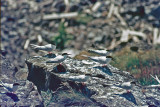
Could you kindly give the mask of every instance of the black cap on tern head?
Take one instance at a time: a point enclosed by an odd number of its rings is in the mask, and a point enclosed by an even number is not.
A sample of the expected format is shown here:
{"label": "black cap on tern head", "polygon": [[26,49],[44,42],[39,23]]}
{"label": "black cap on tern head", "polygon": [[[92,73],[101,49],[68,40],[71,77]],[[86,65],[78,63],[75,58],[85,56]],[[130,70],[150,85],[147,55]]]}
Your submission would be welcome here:
{"label": "black cap on tern head", "polygon": [[14,83],[13,86],[21,85],[19,83]]}
{"label": "black cap on tern head", "polygon": [[134,81],[132,81],[131,84],[136,84],[136,82]]}
{"label": "black cap on tern head", "polygon": [[112,58],[113,60],[113,57],[111,56],[106,56],[106,58]]}
{"label": "black cap on tern head", "polygon": [[62,56],[66,55],[70,55],[71,54],[65,53],[63,53]]}
{"label": "black cap on tern head", "polygon": [[96,48],[96,45],[92,43],[91,47]]}
{"label": "black cap on tern head", "polygon": [[106,56],[106,58],[110,58],[114,61],[116,60],[111,56]]}

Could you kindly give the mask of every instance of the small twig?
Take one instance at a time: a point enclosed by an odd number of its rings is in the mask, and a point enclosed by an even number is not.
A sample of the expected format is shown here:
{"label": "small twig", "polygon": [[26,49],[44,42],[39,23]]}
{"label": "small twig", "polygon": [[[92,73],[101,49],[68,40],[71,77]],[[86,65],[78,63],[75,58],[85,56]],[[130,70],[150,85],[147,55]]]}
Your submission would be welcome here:
{"label": "small twig", "polygon": [[55,14],[45,15],[43,16],[43,20],[48,20],[55,19],[68,18],[77,17],[78,16],[78,12],[73,12],[69,13],[65,13],[57,14],[53,13]]}
{"label": "small twig", "polygon": [[123,30],[122,33],[120,41],[123,42],[127,42],[129,38],[128,39],[129,34],[129,30]]}
{"label": "small twig", "polygon": [[160,80],[158,78],[156,74],[155,77],[150,74],[152,78],[154,78],[160,85]]}
{"label": "small twig", "polygon": [[144,38],[145,40],[146,36],[145,34],[141,32],[133,31],[129,30],[129,34],[134,35],[136,35]]}
{"label": "small twig", "polygon": [[96,2],[92,8],[91,10],[94,12],[98,10],[98,9],[101,5],[101,2]]}
{"label": "small twig", "polygon": [[63,88],[63,86],[62,86],[58,88],[54,91],[52,91],[53,94],[57,92],[59,89]]}
{"label": "small twig", "polygon": [[156,85],[144,86],[144,88],[153,88],[160,87],[160,84]]}
{"label": "small twig", "polygon": [[159,84],[157,85],[155,85],[145,86],[145,88],[153,88],[160,87],[160,80],[158,79],[157,74],[155,77],[150,74],[151,77],[156,80]]}
{"label": "small twig", "polygon": [[38,43],[42,43],[43,39],[42,41],[42,36],[40,35],[37,36],[38,42]]}
{"label": "small twig", "polygon": [[[139,36],[145,39],[146,37],[146,35],[144,33],[135,31],[132,31],[128,29],[127,30],[123,30],[122,33],[120,41],[123,42],[127,42],[128,40],[128,36],[130,35],[134,35]],[[135,39],[135,38],[134,37],[134,39]],[[137,40],[136,39],[136,41],[137,41]]]}
{"label": "small twig", "polygon": [[110,7],[109,12],[107,18],[111,18],[114,8],[115,7],[113,3],[112,3]]}
{"label": "small twig", "polygon": [[46,5],[50,4],[54,1],[50,0],[47,0],[39,4],[39,7],[42,7]]}
{"label": "small twig", "polygon": [[114,13],[120,21],[122,25],[126,26],[127,25],[125,21],[119,13],[118,11],[118,7],[116,6],[114,9]]}
{"label": "small twig", "polygon": [[29,45],[30,41],[30,39],[27,39],[24,46],[24,49],[27,49]]}
{"label": "small twig", "polygon": [[153,33],[153,43],[154,45],[158,43],[160,43],[160,35],[158,39],[158,28],[154,28]]}
{"label": "small twig", "polygon": [[69,0],[64,0],[64,2],[66,6],[65,12],[68,12],[70,8]]}
{"label": "small twig", "polygon": [[69,0],[64,0],[65,5],[69,5]]}

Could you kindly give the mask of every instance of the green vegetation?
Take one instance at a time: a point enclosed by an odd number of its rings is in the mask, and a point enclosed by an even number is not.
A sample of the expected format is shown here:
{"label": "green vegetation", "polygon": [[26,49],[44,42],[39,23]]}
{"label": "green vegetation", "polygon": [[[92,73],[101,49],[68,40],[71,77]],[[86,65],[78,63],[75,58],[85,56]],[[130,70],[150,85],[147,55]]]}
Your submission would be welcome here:
{"label": "green vegetation", "polygon": [[111,62],[111,66],[112,65],[122,70],[128,71],[129,72],[134,75],[134,77],[138,79],[139,83],[143,85],[157,84],[157,81],[151,78],[150,74],[160,76],[160,65],[159,67],[160,61],[160,48],[148,50],[149,51],[144,51],[134,52],[129,49],[130,48],[125,48],[118,52],[113,55],[114,56],[116,60],[115,62]]}
{"label": "green vegetation", "polygon": [[65,47],[65,45],[68,41],[73,39],[73,35],[68,34],[65,29],[67,28],[64,26],[64,23],[66,22],[61,22],[58,29],[59,34],[58,35],[53,37],[52,39],[53,43],[55,43],[57,47],[57,48],[62,49],[66,48]]}

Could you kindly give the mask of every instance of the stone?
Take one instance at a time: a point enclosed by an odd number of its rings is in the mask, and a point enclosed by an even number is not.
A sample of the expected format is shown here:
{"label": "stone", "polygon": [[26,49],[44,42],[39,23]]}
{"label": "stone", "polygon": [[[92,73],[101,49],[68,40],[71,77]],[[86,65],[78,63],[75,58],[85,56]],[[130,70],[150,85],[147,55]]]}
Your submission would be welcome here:
{"label": "stone", "polygon": [[3,106],[43,106],[42,99],[38,91],[37,92],[37,87],[31,82],[27,80],[17,80],[15,76],[15,72],[16,73],[18,69],[15,68],[4,56],[0,55],[1,59],[1,65],[0,63],[1,73],[0,78],[3,83],[10,83],[8,84],[16,83],[14,82],[21,84],[17,87],[19,88],[13,93],[9,91],[3,87],[0,87],[0,105]]}
{"label": "stone", "polygon": [[[46,90],[44,91],[51,90],[52,90],[52,96],[54,100],[53,99],[51,104],[50,102],[50,107],[52,103],[53,105],[51,106],[57,105],[61,105],[78,106],[91,104],[93,106],[108,106],[108,105],[112,106],[119,105],[123,107],[124,106],[144,106],[148,104],[146,102],[146,98],[141,91],[142,89],[141,87],[136,81],[131,74],[125,71],[121,71],[114,67],[110,65],[104,67],[98,64],[92,63],[89,62],[91,61],[86,60],[89,64],[90,65],[82,64],[84,63],[80,60],[72,59],[73,58],[68,58],[60,65],[55,63],[51,64],[46,64],[45,62],[50,59],[45,57],[38,58],[34,58],[30,57],[26,62],[28,66],[29,70],[29,74],[28,79],[34,83],[37,87],[39,91]],[[128,81],[134,81],[138,84],[136,85],[131,88],[130,92],[123,88],[118,87],[113,84],[117,83],[121,83],[126,82]],[[82,83],[80,79],[69,79],[72,77],[80,76],[82,75],[89,76],[89,78],[82,81],[85,83]],[[84,96],[85,98],[85,103],[84,100]],[[72,98],[72,103],[71,101]]]}

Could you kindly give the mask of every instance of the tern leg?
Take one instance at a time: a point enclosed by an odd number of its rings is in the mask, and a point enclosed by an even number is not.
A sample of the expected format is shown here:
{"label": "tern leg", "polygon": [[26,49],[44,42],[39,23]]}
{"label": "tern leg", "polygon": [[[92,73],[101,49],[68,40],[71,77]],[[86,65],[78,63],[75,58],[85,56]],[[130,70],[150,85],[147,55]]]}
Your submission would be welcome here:
{"label": "tern leg", "polygon": [[63,66],[63,64],[59,63],[60,66]]}
{"label": "tern leg", "polygon": [[48,52],[48,54],[52,54],[52,52]]}
{"label": "tern leg", "polygon": [[59,72],[57,68],[56,66],[56,71]]}
{"label": "tern leg", "polygon": [[131,91],[129,90],[127,90],[127,93],[131,93]]}
{"label": "tern leg", "polygon": [[86,86],[85,82],[81,82],[82,86]]}
{"label": "tern leg", "polygon": [[102,67],[106,67],[107,65],[108,64],[103,64]]}

